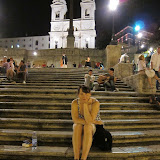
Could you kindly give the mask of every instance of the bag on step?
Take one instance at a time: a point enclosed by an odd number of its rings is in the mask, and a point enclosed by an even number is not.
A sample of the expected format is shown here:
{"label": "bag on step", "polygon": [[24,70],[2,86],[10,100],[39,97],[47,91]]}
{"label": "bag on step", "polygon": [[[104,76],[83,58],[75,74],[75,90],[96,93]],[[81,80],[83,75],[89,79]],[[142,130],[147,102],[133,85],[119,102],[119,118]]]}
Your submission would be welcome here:
{"label": "bag on step", "polygon": [[112,136],[110,132],[104,129],[103,125],[96,125],[96,131],[93,137],[93,146],[98,147],[100,150],[105,151],[111,151],[112,149]]}

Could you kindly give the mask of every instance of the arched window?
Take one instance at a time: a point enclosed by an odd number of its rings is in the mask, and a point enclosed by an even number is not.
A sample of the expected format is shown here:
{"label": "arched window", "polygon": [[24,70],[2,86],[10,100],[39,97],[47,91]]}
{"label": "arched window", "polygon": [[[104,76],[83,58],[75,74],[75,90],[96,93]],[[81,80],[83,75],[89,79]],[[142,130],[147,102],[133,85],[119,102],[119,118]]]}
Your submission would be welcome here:
{"label": "arched window", "polygon": [[58,47],[58,41],[55,41],[55,49],[59,48]]}
{"label": "arched window", "polygon": [[56,12],[56,19],[59,19],[60,17],[60,12],[58,12],[60,11]]}
{"label": "arched window", "polygon": [[89,17],[90,15],[90,11],[91,10],[87,9],[85,11],[85,17]]}

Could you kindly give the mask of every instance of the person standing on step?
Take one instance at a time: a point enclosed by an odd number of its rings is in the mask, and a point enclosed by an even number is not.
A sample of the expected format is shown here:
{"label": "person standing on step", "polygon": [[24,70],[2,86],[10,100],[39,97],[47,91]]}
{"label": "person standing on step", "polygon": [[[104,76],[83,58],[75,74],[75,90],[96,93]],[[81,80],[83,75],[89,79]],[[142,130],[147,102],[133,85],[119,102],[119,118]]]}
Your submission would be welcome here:
{"label": "person standing on step", "polygon": [[20,78],[23,82],[24,85],[26,82],[27,69],[24,61],[22,59],[21,61],[18,68],[17,73],[18,78]]}
{"label": "person standing on step", "polygon": [[[153,55],[152,53],[150,64],[151,66],[151,70],[152,68],[154,70],[156,75],[157,75],[158,78],[160,78],[160,72],[159,74],[160,68],[160,45],[157,49],[157,53],[156,51]],[[156,83],[156,87],[157,91],[159,89],[158,86],[159,88],[159,83],[157,79]]]}
{"label": "person standing on step", "polygon": [[62,60],[63,64],[62,68],[67,68],[68,59],[66,55],[64,54],[63,53]]}
{"label": "person standing on step", "polygon": [[94,72],[91,70],[89,70],[87,75],[86,73],[84,79],[85,77],[85,80],[84,85],[88,87],[92,90],[93,88],[93,84],[95,80],[95,76],[91,74]]}
{"label": "person standing on step", "polygon": [[86,60],[85,61],[85,67],[91,67],[90,57],[88,56]]}
{"label": "person standing on step", "polygon": [[86,160],[92,144],[93,136],[96,130],[96,126],[94,125],[103,125],[103,122],[101,121],[100,116],[99,109],[100,111],[100,105],[99,101],[94,98],[91,97],[91,93],[89,88],[83,85],[79,87],[78,92],[78,98],[72,101],[71,109],[72,119],[74,123],[73,126],[73,134],[72,141],[73,145],[74,157],[75,160],[79,160],[80,158],[80,152],[82,148],[82,151],[81,160]]}

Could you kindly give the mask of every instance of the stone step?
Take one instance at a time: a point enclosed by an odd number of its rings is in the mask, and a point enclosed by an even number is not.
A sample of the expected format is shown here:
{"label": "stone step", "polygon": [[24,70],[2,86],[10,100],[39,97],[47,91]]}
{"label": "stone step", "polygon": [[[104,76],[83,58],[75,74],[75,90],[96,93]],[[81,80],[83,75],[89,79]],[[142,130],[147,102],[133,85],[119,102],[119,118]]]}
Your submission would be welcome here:
{"label": "stone step", "polygon": [[[3,102],[20,102],[22,101],[27,102],[25,101],[30,102],[36,101],[39,102],[47,102],[49,101],[51,103],[71,103],[74,98],[75,100],[76,96],[71,95],[63,97],[58,96],[54,95],[50,96],[42,95],[44,96],[38,95],[12,95],[8,94],[10,95],[0,95],[0,101]],[[100,103],[114,103],[112,102],[124,103],[126,102],[127,104],[133,102],[134,102],[135,106],[133,108],[139,104],[135,104],[137,103],[144,103],[144,106],[148,106],[149,98],[147,97],[121,97],[121,96],[114,98],[116,97],[102,97],[92,96],[94,97],[100,101]],[[132,105],[134,104],[129,104],[129,106]],[[119,104],[122,105],[126,105],[124,104]],[[151,106],[153,106],[152,104]]]}
{"label": "stone step", "polygon": [[[71,111],[69,110],[39,110],[21,109],[0,109],[0,117],[3,118],[32,118],[51,119],[71,119]],[[151,119],[160,118],[160,111],[148,110],[101,110],[100,112],[102,120],[103,119]]]}
{"label": "stone step", "polygon": [[[0,84],[0,88],[30,88],[45,89],[58,89],[56,88],[65,89],[78,89],[79,86],[77,85],[67,86],[69,85],[63,86],[59,85],[59,86],[55,84],[52,84],[51,86],[43,84],[39,85],[36,84],[34,85],[35,84],[31,85],[26,84],[28,85],[24,84],[26,85],[22,84],[20,84],[16,85],[18,84],[14,85],[16,84],[10,85],[11,84],[5,85],[7,84],[3,85],[5,84],[1,85]],[[131,88],[125,85],[124,86],[120,85],[115,85],[116,88],[123,88],[128,89],[126,88],[130,89]]]}
{"label": "stone step", "polygon": [[[63,131],[72,131],[72,127],[73,123],[72,120],[67,119],[61,120],[63,119],[46,119],[26,118],[0,118],[0,129],[22,129],[42,131],[58,131],[56,130]],[[160,120],[155,118],[156,119],[119,119],[107,120],[103,120],[104,124],[104,128],[110,131],[115,131],[119,132],[126,131],[139,131],[156,130],[160,130]]]}
{"label": "stone step", "polygon": [[[49,101],[43,102],[45,101],[31,101],[25,100],[27,101],[21,101],[21,102],[17,100],[16,102],[11,101],[11,102],[4,101],[3,103],[1,100],[0,105],[0,109],[22,109],[39,110],[71,110],[71,100],[69,103],[65,102],[58,100],[60,101],[50,101],[50,103],[47,102]],[[130,111],[139,110],[147,110],[156,109],[156,106],[152,104],[146,103],[138,103],[128,102],[114,103],[112,102],[108,103],[104,102],[106,103],[101,102],[100,105],[101,110],[132,110]]]}
{"label": "stone step", "polygon": [[[1,145],[0,148],[0,159],[7,160],[34,160],[73,160],[73,149],[69,147],[57,147],[39,146],[35,149],[31,147],[29,148],[25,148],[20,146],[6,145]],[[136,145],[138,146],[128,147],[113,147],[112,151],[111,152],[107,152],[101,151],[99,149],[92,147],[87,159],[88,160],[159,160],[160,154],[160,150],[159,145],[152,145],[146,146]]]}
{"label": "stone step", "polygon": [[[77,88],[76,90],[74,89],[47,89],[39,90],[41,89],[21,88],[1,88],[0,90],[0,94],[8,94],[6,93],[15,94],[38,94],[36,93],[41,94],[66,94],[64,95],[69,94],[77,94]],[[120,92],[103,91],[98,91],[92,92],[94,96],[95,94],[98,95],[123,95],[125,96],[133,94],[131,95],[136,95],[138,94],[134,92],[130,92],[132,91],[132,89],[124,88],[119,88],[119,90]]]}
{"label": "stone step", "polygon": [[[156,130],[152,131],[153,130],[149,130],[145,131],[131,131],[115,132],[111,132],[113,139],[113,147],[117,146],[117,147],[141,145],[144,146],[142,145],[156,144],[156,145],[160,144],[160,130]],[[49,131],[51,132],[45,131],[37,131],[38,146],[42,146],[46,145],[49,146],[59,146],[63,147],[72,146],[72,131]],[[18,130],[0,129],[0,144],[3,145],[18,145],[20,146],[24,140],[28,139],[32,140],[31,139],[33,132],[32,130]],[[141,142],[138,140],[141,139]]]}

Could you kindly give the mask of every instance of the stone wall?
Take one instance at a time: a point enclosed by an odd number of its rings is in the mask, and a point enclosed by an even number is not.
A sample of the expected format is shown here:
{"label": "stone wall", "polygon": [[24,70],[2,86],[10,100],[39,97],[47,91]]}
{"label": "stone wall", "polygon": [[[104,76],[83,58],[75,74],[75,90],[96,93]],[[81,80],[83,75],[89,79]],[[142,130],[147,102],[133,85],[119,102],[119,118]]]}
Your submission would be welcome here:
{"label": "stone wall", "polygon": [[24,49],[8,49],[0,48],[0,60],[3,59],[4,55],[5,56],[8,58],[13,57],[14,61],[15,59],[16,64],[20,65],[19,64],[21,60],[27,60],[28,55],[28,51]]}
{"label": "stone wall", "polygon": [[99,62],[102,61],[105,65],[105,52],[104,50],[90,49],[69,49],[65,48],[67,49],[55,49],[39,50],[35,52],[37,52],[37,56],[34,56],[33,53],[35,51],[29,51],[21,49],[0,49],[0,59],[1,59],[5,56],[9,57],[13,57],[15,61],[19,64],[20,60],[25,59],[26,62],[29,61],[31,62],[31,66],[35,61],[47,62],[47,66],[51,66],[49,65],[54,64],[55,67],[58,68],[60,67],[60,60],[62,56],[62,54],[66,54],[68,58],[68,66],[69,68],[73,68],[72,64],[75,62],[77,65],[78,68],[79,63],[85,63],[85,59],[86,59],[88,55],[91,59],[92,65],[94,61],[95,62]]}

